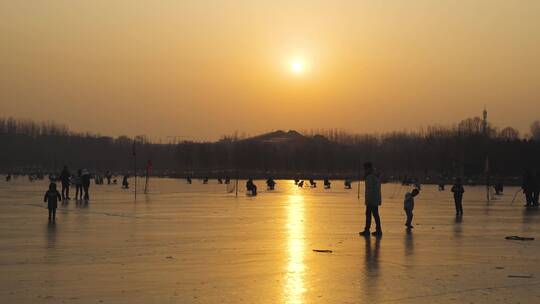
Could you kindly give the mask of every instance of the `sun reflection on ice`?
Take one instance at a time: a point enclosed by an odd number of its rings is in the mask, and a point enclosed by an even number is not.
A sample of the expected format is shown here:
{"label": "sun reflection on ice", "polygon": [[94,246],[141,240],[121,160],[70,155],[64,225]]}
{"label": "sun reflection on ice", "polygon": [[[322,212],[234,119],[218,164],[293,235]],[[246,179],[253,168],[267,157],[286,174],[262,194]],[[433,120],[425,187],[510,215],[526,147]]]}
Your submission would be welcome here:
{"label": "sun reflection on ice", "polygon": [[285,290],[285,303],[296,304],[303,303],[303,293],[305,292],[304,281],[304,272],[305,268],[304,261],[304,249],[305,245],[304,238],[304,200],[303,196],[298,194],[289,196],[288,203],[288,218],[286,226],[287,228],[288,252],[288,260]]}

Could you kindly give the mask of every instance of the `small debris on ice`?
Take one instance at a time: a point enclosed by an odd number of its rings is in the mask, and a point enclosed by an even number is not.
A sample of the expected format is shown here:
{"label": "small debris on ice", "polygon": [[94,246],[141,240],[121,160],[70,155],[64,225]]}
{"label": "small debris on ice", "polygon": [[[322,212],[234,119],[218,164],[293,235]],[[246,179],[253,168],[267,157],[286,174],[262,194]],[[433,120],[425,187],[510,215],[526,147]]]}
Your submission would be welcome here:
{"label": "small debris on ice", "polygon": [[527,241],[531,241],[535,239],[532,237],[528,237],[512,236],[508,236],[506,237],[505,238],[505,239],[510,240],[514,240]]}
{"label": "small debris on ice", "polygon": [[333,251],[332,250],[322,249],[313,249],[313,252],[326,253],[333,253]]}

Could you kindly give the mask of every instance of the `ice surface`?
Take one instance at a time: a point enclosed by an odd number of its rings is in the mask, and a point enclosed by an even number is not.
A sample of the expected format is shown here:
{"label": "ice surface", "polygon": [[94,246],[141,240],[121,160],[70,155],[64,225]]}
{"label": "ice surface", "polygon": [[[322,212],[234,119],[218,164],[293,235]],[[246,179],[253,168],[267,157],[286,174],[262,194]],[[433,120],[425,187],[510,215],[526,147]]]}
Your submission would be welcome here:
{"label": "ice surface", "polygon": [[[341,182],[334,181],[330,190],[305,188],[299,189],[290,181],[278,181],[276,192],[266,192],[263,181],[256,181],[261,193],[255,197],[246,197],[242,190],[237,198],[212,179],[207,186],[196,180],[190,186],[183,180],[152,178],[150,195],[139,194],[135,203],[132,190],[122,190],[119,185],[91,185],[91,201],[87,204],[72,201],[59,207],[56,225],[49,225],[42,198],[48,183],[44,181],[30,183],[21,177],[13,181],[0,183],[0,303],[342,303],[540,303],[540,267],[539,210],[524,210],[522,194],[512,205],[511,201],[518,188],[506,187],[504,195],[486,204],[484,187],[466,187],[463,220],[456,220],[450,191],[438,192],[435,186],[424,186],[416,200],[413,232],[406,233],[402,198],[406,188],[393,184],[383,185],[383,205],[381,209],[384,236],[380,239],[357,236],[364,226],[363,201],[356,198],[356,189],[344,190]],[[504,240],[509,235],[538,237],[533,242]],[[332,250],[331,254],[314,250]]]}

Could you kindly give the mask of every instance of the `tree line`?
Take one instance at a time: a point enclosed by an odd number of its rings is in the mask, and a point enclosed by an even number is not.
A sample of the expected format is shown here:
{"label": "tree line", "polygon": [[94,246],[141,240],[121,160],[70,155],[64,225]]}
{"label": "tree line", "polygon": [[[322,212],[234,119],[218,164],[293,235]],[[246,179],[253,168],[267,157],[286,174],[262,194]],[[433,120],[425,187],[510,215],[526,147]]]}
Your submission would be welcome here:
{"label": "tree line", "polygon": [[73,168],[88,168],[95,171],[129,172],[134,168],[133,146],[134,142],[137,156],[137,168],[143,168],[148,160],[152,160],[154,171],[160,174],[177,176],[235,174],[263,176],[268,173],[277,176],[292,176],[296,173],[346,177],[357,175],[362,163],[368,160],[374,162],[378,171],[387,176],[478,176],[483,174],[486,168],[486,157],[491,175],[518,176],[526,169],[540,170],[540,121],[531,123],[530,135],[522,136],[512,126],[499,129],[489,124],[485,125],[480,117],[472,117],[464,120],[453,126],[432,126],[415,131],[392,132],[380,134],[357,134],[339,130],[327,130],[279,131],[247,138],[233,134],[214,142],[183,141],[177,144],[155,144],[142,135],[134,138],[122,136],[116,138],[94,134],[72,132],[64,125],[48,122],[38,122],[8,118],[0,118],[0,169],[5,172],[24,169],[50,171],[58,170],[65,164]]}

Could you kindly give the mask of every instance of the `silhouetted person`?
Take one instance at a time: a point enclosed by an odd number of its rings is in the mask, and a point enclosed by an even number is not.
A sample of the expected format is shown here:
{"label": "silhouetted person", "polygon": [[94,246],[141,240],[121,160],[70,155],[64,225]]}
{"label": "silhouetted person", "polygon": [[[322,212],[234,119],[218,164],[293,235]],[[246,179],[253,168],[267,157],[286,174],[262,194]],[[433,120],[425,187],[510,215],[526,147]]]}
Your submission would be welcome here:
{"label": "silhouetted person", "polygon": [[231,178],[227,177],[226,176],[224,184],[225,183],[226,184],[230,184],[230,179]]}
{"label": "silhouetted person", "polygon": [[83,191],[82,174],[82,170],[80,169],[78,169],[77,174],[74,179],[74,183],[76,188],[76,200],[78,199],[82,199],[83,195]]}
{"label": "silhouetted person", "polygon": [[203,184],[207,184],[209,179],[210,178],[206,177],[203,179]]}
{"label": "silhouetted person", "polygon": [[350,179],[345,179],[344,182],[344,188],[347,189],[352,189],[352,183]]}
{"label": "silhouetted person", "polygon": [[298,179],[294,179],[295,186],[296,185],[298,185],[299,181]]}
{"label": "silhouetted person", "polygon": [[267,186],[267,189],[270,190],[274,190],[275,188],[276,183],[273,178],[268,178],[266,182]]}
{"label": "silhouetted person", "polygon": [[360,235],[366,236],[366,237],[370,235],[371,221],[371,217],[375,218],[376,226],[376,231],[372,233],[375,236],[382,236],[382,230],[380,218],[379,213],[379,206],[382,204],[380,179],[375,175],[373,165],[371,162],[367,162],[363,165],[365,172],[365,198],[366,212],[365,210],[366,220],[364,232],[360,232]]}
{"label": "silhouetted person", "polygon": [[456,212],[456,216],[460,216],[463,215],[463,209],[462,205],[463,193],[465,192],[464,188],[462,184],[461,178],[456,178],[455,182],[451,189],[452,194],[453,193]]}
{"label": "silhouetted person", "polygon": [[107,170],[105,174],[105,176],[107,180],[107,184],[110,185],[111,183],[112,174],[111,171]]}
{"label": "silhouetted person", "polygon": [[302,188],[304,184],[304,183],[303,179],[301,182],[300,180],[297,184],[298,187]]}
{"label": "silhouetted person", "polygon": [[312,179],[309,180],[310,186],[310,187],[315,188],[316,188],[317,185],[316,182]]}
{"label": "silhouetted person", "polygon": [[419,194],[419,190],[417,189],[413,189],[409,194],[409,192],[405,194],[404,203],[404,208],[407,217],[405,225],[408,229],[410,229],[414,228],[412,225],[413,214],[414,204],[414,197],[415,197]]}
{"label": "silhouetted person", "polygon": [[9,182],[10,181],[12,177],[10,173],[8,173],[8,175],[6,177],[6,182]]}
{"label": "silhouetted person", "polygon": [[496,196],[497,195],[501,195],[503,194],[504,188],[502,181],[499,180],[495,185],[494,188]]}
{"label": "silhouetted person", "polygon": [[60,175],[60,179],[62,188],[61,191],[62,199],[67,200],[69,200],[69,194],[70,180],[71,174],[69,171],[67,166],[64,166],[62,171]]}
{"label": "silhouetted person", "polygon": [[331,183],[328,178],[325,178],[324,181],[324,188],[326,189],[330,189],[331,187]]}
{"label": "silhouetted person", "polygon": [[101,175],[97,174],[96,174],[94,178],[96,186],[97,185],[102,185],[103,183],[103,177]]}
{"label": "silhouetted person", "polygon": [[192,184],[192,180],[191,177],[187,176],[186,179],[186,180],[188,184]]}
{"label": "silhouetted person", "polygon": [[250,178],[246,183],[246,188],[249,194],[250,192],[251,194],[252,195],[257,195],[257,186],[254,184],[253,179]]}
{"label": "silhouetted person", "polygon": [[526,170],[523,177],[523,181],[522,186],[523,192],[525,195],[526,202],[525,207],[529,207],[534,205],[534,198],[533,194],[536,187],[536,182],[533,174],[528,170]]}
{"label": "silhouetted person", "polygon": [[223,180],[220,178],[217,179],[217,180],[219,184],[223,184]]}
{"label": "silhouetted person", "polygon": [[89,200],[89,190],[91,177],[90,173],[87,169],[83,169],[82,172],[81,176],[83,189],[84,191],[84,198],[85,200]]}
{"label": "silhouetted person", "polygon": [[438,190],[440,191],[444,191],[445,189],[445,184],[443,183],[439,183],[438,186]]}
{"label": "silhouetted person", "polygon": [[129,187],[129,183],[128,181],[129,175],[125,174],[127,175],[124,175],[122,183],[122,188],[124,189],[128,189]]}
{"label": "silhouetted person", "polygon": [[62,199],[61,194],[57,191],[55,183],[50,183],[49,188],[49,190],[45,192],[44,199],[44,203],[45,201],[48,205],[48,218],[49,222],[55,222],[56,214],[56,210],[58,206],[58,201],[62,201]]}

